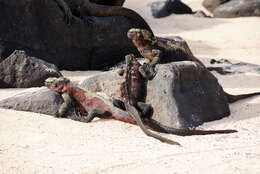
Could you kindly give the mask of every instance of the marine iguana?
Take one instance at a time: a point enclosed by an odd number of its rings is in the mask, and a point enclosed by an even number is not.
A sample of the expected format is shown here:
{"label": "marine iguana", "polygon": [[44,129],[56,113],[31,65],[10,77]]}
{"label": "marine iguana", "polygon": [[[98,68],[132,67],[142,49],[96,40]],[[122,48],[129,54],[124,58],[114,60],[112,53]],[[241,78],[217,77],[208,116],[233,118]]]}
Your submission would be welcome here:
{"label": "marine iguana", "polygon": [[[146,90],[146,80],[139,71],[141,64],[138,62],[133,54],[126,56],[126,64],[123,76],[120,84],[120,88],[121,100],[114,100],[114,105],[120,108],[129,112],[131,116],[137,119],[141,118],[145,125],[155,131],[177,135],[184,136],[197,135],[201,135],[221,133],[230,133],[237,132],[234,130],[199,130],[179,129],[166,126],[151,118],[151,112],[152,108],[151,105],[145,103]],[[168,143],[169,139],[161,140],[159,136],[158,139],[164,142]]]}
{"label": "marine iguana", "polygon": [[[54,77],[46,79],[45,84],[48,88],[56,92],[60,93],[64,101],[57,112],[56,117],[65,117],[65,113],[67,112],[70,107],[74,107],[79,113],[78,115],[72,118],[72,119],[83,122],[90,122],[96,117],[103,119],[107,119],[110,118],[125,122],[132,124],[138,124],[144,120],[146,126],[147,126],[153,130],[165,133],[171,133],[182,136],[195,135],[213,134],[220,133],[231,133],[237,131],[231,130],[212,130],[207,131],[201,130],[188,130],[176,129],[167,127],[152,119],[148,117],[145,117],[151,108],[143,103],[139,102],[138,106],[141,108],[147,108],[142,111],[142,119],[135,120],[135,116],[133,118],[133,114],[137,116],[138,117],[139,112],[135,108],[130,105],[126,105],[128,108],[129,113],[124,114],[120,114],[113,112],[107,100],[96,94],[75,86],[70,83],[69,79],[63,77],[57,78]],[[147,130],[146,128],[142,127],[147,135],[153,137],[169,144],[179,145],[179,143],[168,139],[157,135]]]}
{"label": "marine iguana", "polygon": [[[158,63],[166,63],[174,61],[180,61],[187,60],[194,61],[205,67],[205,65],[194,56],[189,48],[187,44],[183,39],[175,40],[169,40],[157,37],[153,37],[149,31],[145,29],[132,28],[128,31],[127,36],[132,40],[134,44],[137,48],[141,55],[149,60],[148,69],[146,65],[140,67],[139,71],[144,76],[148,73],[152,73],[151,77],[155,76],[154,65]],[[260,92],[251,93],[247,94],[235,95],[228,94],[227,92],[224,92],[227,98],[229,103],[232,103],[242,99],[257,95],[260,95]]]}
{"label": "marine iguana", "polygon": [[143,124],[138,114],[135,109],[130,106],[128,107],[130,115],[129,114],[123,115],[116,115],[110,108],[106,101],[99,96],[95,94],[88,92],[90,91],[85,91],[81,88],[73,86],[69,84],[69,79],[62,77],[58,78],[49,78],[45,80],[45,86],[54,91],[60,93],[64,101],[55,117],[63,117],[70,107],[73,106],[80,113],[76,117],[72,119],[84,122],[90,122],[96,117],[104,119],[107,118],[111,118],[133,124],[137,124],[144,131],[146,135],[153,137],[169,144],[174,144],[179,145],[179,143],[173,141],[166,138],[160,136],[149,131]]}
{"label": "marine iguana", "polygon": [[[129,39],[131,39],[133,43],[136,47],[141,55],[148,60],[148,65],[144,65],[150,67],[150,71],[152,72],[153,76],[155,76],[154,66],[158,63],[167,63],[175,61],[181,61],[188,60],[195,61],[204,66],[198,59],[194,57],[186,42],[181,38],[179,37],[174,37],[174,39],[167,39],[153,36],[152,33],[145,29],[133,28],[128,31],[127,35]],[[140,66],[140,73],[142,73],[142,75],[146,75],[145,74],[144,66]]]}
{"label": "marine iguana", "polygon": [[90,122],[93,118],[97,117],[102,118],[111,118],[129,123],[135,124],[135,121],[127,114],[123,115],[115,114],[111,109],[112,104],[110,105],[108,100],[105,99],[101,96],[95,93],[93,93],[70,83],[70,80],[64,77],[55,78],[57,77],[52,77],[45,80],[45,86],[61,95],[64,101],[56,114],[56,117],[65,117],[66,113],[70,107],[74,107],[78,113],[75,117],[71,118],[82,122]]}
{"label": "marine iguana", "polygon": [[68,24],[71,24],[73,17],[72,13],[73,15],[74,11],[76,15],[83,16],[94,16],[98,17],[111,16],[123,16],[131,19],[138,22],[141,26],[151,31],[152,31],[150,27],[147,23],[139,14],[132,10],[127,8],[122,7],[117,5],[123,4],[122,0],[118,0],[116,4],[116,6],[102,5],[104,1],[98,0],[55,0],[60,7],[61,7],[65,14],[65,19]]}

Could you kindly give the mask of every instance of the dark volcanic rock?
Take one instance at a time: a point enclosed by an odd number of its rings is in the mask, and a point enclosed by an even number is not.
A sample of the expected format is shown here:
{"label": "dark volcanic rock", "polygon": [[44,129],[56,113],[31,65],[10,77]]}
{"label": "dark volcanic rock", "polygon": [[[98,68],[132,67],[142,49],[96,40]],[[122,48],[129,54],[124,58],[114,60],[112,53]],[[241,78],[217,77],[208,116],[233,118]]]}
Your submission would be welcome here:
{"label": "dark volcanic rock", "polygon": [[[45,87],[41,87],[43,88],[35,89],[29,89],[16,95],[10,97],[2,100],[0,100],[0,107],[2,108],[18,110],[22,111],[26,111],[44,114],[55,116],[55,115],[58,111],[63,101],[61,97],[58,93],[54,92],[49,89]],[[109,105],[111,110],[115,113],[119,115],[126,115],[125,111],[123,111],[113,106],[112,101],[111,103],[109,100],[105,103]],[[75,119],[77,116],[75,112],[74,108],[71,107],[65,115],[64,117],[72,119]]]}
{"label": "dark volcanic rock", "polygon": [[45,114],[54,116],[56,112],[57,112],[60,105],[62,104],[63,100],[58,93],[52,91],[45,87],[41,87],[43,88],[35,89],[30,89],[13,96],[0,101],[0,107],[3,108],[18,110],[23,111],[28,111]]}
{"label": "dark volcanic rock", "polygon": [[215,71],[220,74],[223,75],[241,74],[251,73],[256,74],[260,74],[260,66],[255,64],[248,63],[242,62],[236,63],[232,63],[229,61],[225,59],[223,59],[217,60],[213,59],[209,62],[213,65],[208,66],[207,69],[211,71]]}
{"label": "dark volcanic rock", "polygon": [[206,9],[212,13],[213,13],[214,10],[222,4],[227,2],[230,0],[204,0],[202,4]]}
{"label": "dark volcanic rock", "polygon": [[214,17],[225,18],[243,17],[248,16],[260,16],[260,0],[232,0],[228,2],[219,6],[219,7],[215,9],[213,13]]}
{"label": "dark volcanic rock", "polygon": [[92,2],[103,5],[118,6],[122,6],[124,4],[125,0],[93,0],[90,2]]}
{"label": "dark volcanic rock", "polygon": [[177,14],[192,14],[192,9],[185,4],[179,0],[168,0],[164,1],[160,1],[151,3],[151,9],[153,17],[158,18],[165,17],[171,15],[172,13]]}
{"label": "dark volcanic rock", "polygon": [[25,52],[16,50],[16,51],[7,58],[1,62],[0,63],[0,88],[15,88],[13,87],[22,88],[35,87],[39,87],[44,85],[44,81],[49,77],[58,77],[62,76],[61,74],[55,65],[51,64],[39,59],[32,57],[27,56]]}
{"label": "dark volcanic rock", "polygon": [[204,0],[203,2],[203,6],[208,10],[213,13],[214,17],[225,18],[241,17],[250,16],[260,16],[260,0]]}
{"label": "dark volcanic rock", "polygon": [[[151,104],[154,109],[154,113],[153,118],[169,126],[187,128],[194,127],[206,122],[220,119],[230,114],[230,112],[226,97],[221,86],[219,84],[217,80],[208,70],[193,62],[187,61],[179,62],[157,65],[156,68],[158,70],[157,74],[153,80],[148,82],[146,102]],[[85,81],[81,82],[81,85],[88,89],[95,91],[104,92],[110,97],[119,98],[119,85],[121,77],[115,72],[104,72],[86,79]]]}
{"label": "dark volcanic rock", "polygon": [[125,55],[129,53],[138,53],[136,49],[128,38],[126,34],[129,29],[134,27],[138,28],[143,27],[135,21],[124,17],[99,17],[87,16],[82,19],[75,17],[75,20],[73,24],[69,26],[64,22],[64,14],[55,2],[54,0],[0,0],[0,10],[1,14],[0,27],[0,40],[2,41],[5,48],[3,55],[5,57],[9,56],[15,49],[25,50],[27,54],[45,60],[58,66],[59,69],[76,70],[80,70],[101,69],[107,66],[113,65],[121,60],[123,60]]}

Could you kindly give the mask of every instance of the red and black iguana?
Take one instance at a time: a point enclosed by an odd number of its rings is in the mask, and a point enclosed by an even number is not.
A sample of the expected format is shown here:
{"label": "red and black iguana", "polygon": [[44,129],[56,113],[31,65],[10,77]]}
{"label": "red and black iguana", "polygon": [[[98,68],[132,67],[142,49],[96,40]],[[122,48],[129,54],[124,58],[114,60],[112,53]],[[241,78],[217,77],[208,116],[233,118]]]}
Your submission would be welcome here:
{"label": "red and black iguana", "polygon": [[[170,41],[166,39],[156,37],[152,35],[152,33],[145,29],[132,28],[128,31],[127,35],[129,39],[131,39],[133,43],[144,58],[148,59],[149,63],[145,66],[141,66],[139,70],[144,77],[148,73],[150,73],[151,79],[156,73],[154,70],[154,66],[158,63],[166,63],[175,61],[179,61],[188,60],[196,62],[205,67],[203,63],[193,55],[190,49],[185,41],[181,39],[177,41],[173,40]],[[242,99],[257,95],[260,95],[260,92],[250,93],[249,94],[231,95],[224,91],[229,103],[232,103]]]}
{"label": "red and black iguana", "polygon": [[126,111],[136,120],[140,119],[140,123],[138,124],[146,134],[146,135],[151,136],[163,142],[170,144],[179,144],[168,139],[144,129],[145,125],[146,126],[155,131],[159,132],[166,133],[183,136],[200,135],[214,134],[221,133],[231,133],[238,132],[235,130],[196,130],[182,129],[174,128],[166,126],[155,120],[151,118],[151,113],[150,115],[152,109],[151,105],[145,103],[146,89],[146,76],[144,77],[139,71],[141,64],[137,60],[133,54],[131,54],[126,56],[126,64],[123,76],[120,84],[120,88],[121,100],[114,100],[114,105]]}

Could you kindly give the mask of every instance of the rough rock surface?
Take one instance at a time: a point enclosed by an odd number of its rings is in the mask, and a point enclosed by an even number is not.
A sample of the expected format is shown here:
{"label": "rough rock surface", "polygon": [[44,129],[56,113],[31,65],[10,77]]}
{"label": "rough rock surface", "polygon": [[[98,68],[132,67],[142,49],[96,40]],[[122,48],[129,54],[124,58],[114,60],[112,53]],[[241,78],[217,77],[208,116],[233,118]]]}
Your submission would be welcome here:
{"label": "rough rock surface", "polygon": [[[2,100],[0,100],[0,107],[3,108],[18,110],[22,111],[26,111],[44,114],[55,116],[55,115],[59,109],[61,104],[62,104],[63,100],[59,94],[45,87],[40,88],[30,89],[29,89],[16,95],[10,97]],[[113,112],[119,115],[125,115],[124,111],[121,110],[113,106],[112,101],[107,100],[106,104],[108,104]],[[65,117],[74,119],[73,118],[76,114],[73,108],[70,108],[68,112],[65,115]]]}
{"label": "rough rock surface", "polygon": [[248,16],[260,16],[260,0],[204,0],[203,2],[203,6],[211,12],[212,12],[214,17],[225,18],[243,17]]}
{"label": "rough rock surface", "polygon": [[[220,119],[230,114],[230,112],[226,97],[223,92],[222,88],[218,83],[217,79],[207,70],[194,62],[184,61],[174,63],[157,65],[156,67],[158,71],[156,76],[152,81],[148,81],[147,94],[146,102],[151,104],[154,109],[154,118],[168,126],[177,127],[189,128],[197,126],[205,122]],[[95,91],[100,91],[104,92],[111,97],[119,97],[119,85],[121,77],[114,72],[105,72],[89,78],[79,84],[86,88]]]}
{"label": "rough rock surface", "polygon": [[45,114],[54,116],[57,111],[63,100],[58,93],[56,93],[52,91],[45,87],[41,87],[43,88],[29,89],[24,91],[26,92],[22,92],[16,95],[10,97],[3,100],[0,100],[0,107],[5,108],[24,111],[28,111]]}
{"label": "rough rock surface", "polygon": [[226,59],[214,60],[216,59],[211,59],[210,63],[212,64],[206,68],[211,71],[215,71],[222,75],[242,74],[250,73],[253,74],[260,74],[260,66],[256,64],[247,63],[243,62],[233,63],[231,62]]}
{"label": "rough rock surface", "polygon": [[214,10],[222,4],[230,0],[204,0],[202,3],[202,4],[206,9],[212,13],[213,13]]}
{"label": "rough rock surface", "polygon": [[130,53],[138,53],[136,49],[126,35],[127,31],[131,28],[142,27],[136,22],[127,18],[119,16],[117,17],[99,17],[87,16],[82,19],[75,17],[75,20],[73,24],[69,26],[65,23],[64,14],[57,4],[52,0],[0,0],[0,4],[1,18],[6,20],[0,20],[0,39],[3,43],[5,50],[3,54],[4,57],[8,57],[15,49],[25,50],[29,55],[34,56],[54,64],[60,69],[75,70],[86,70],[101,69],[107,66],[110,66],[124,59],[125,54]]}
{"label": "rough rock surface", "polygon": [[260,16],[260,0],[232,0],[228,2],[221,5],[217,8],[215,9],[213,13],[214,17],[225,18],[243,17],[250,16]]}
{"label": "rough rock surface", "polygon": [[37,58],[28,56],[24,51],[20,51],[16,50],[7,58],[1,62],[0,63],[0,88],[13,88],[17,87],[18,88],[39,87],[44,85],[44,81],[49,77],[58,77],[62,76],[61,74],[55,65],[46,62]]}
{"label": "rough rock surface", "polygon": [[165,1],[157,1],[150,4],[151,8],[151,10],[153,17],[158,18],[165,17],[170,15],[174,13],[175,14],[192,14],[192,9],[185,4],[179,0],[167,0]]}

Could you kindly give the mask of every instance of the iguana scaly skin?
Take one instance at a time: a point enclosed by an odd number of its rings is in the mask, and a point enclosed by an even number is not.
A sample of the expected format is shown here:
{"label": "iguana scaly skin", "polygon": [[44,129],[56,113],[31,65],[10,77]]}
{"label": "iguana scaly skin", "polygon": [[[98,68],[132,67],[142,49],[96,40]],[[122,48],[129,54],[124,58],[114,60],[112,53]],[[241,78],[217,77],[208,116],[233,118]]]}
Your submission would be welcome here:
{"label": "iguana scaly skin", "polygon": [[[55,0],[58,4],[63,10],[65,14],[65,18],[67,23],[70,24],[72,20],[73,16],[72,17],[72,12],[75,11],[81,16],[95,16],[99,17],[112,16],[123,16],[131,19],[137,22],[143,27],[151,31],[152,31],[150,27],[147,23],[139,14],[134,11],[130,9],[119,6],[113,6],[97,4],[94,2],[100,3],[100,1],[96,0],[97,1],[91,0],[93,1],[87,0]],[[122,0],[115,4],[121,5],[122,4]]]}
{"label": "iguana scaly skin", "polygon": [[62,117],[67,111],[71,105],[75,107],[81,114],[75,119],[84,122],[88,122],[92,121],[95,117],[104,118],[113,118],[122,121],[130,123],[139,125],[144,132],[149,136],[159,139],[164,142],[171,144],[175,144],[179,145],[178,143],[162,137],[151,132],[147,130],[147,129],[143,124],[139,116],[137,111],[129,105],[126,105],[127,109],[132,117],[129,117],[129,115],[119,116],[114,114],[106,103],[97,96],[89,98],[86,97],[90,95],[85,91],[77,87],[70,85],[68,79],[62,77],[58,78],[50,78],[46,79],[45,84],[48,88],[56,92],[60,93],[64,101],[59,110],[56,117]]}
{"label": "iguana scaly skin", "polygon": [[[139,72],[140,63],[137,61],[133,54],[125,56],[125,60],[126,64],[125,69],[120,85],[120,93],[123,104],[119,104],[119,106],[124,106],[123,108],[134,118],[140,127],[147,136],[150,136],[159,140],[165,143],[176,145],[180,145],[179,143],[166,138],[152,132],[146,128],[142,121],[141,116],[141,115],[145,116],[151,109],[151,106],[146,104],[143,102],[145,94],[144,96],[143,92],[145,91],[145,85],[144,81],[145,81]],[[122,103],[118,100],[114,100],[114,104]]]}
{"label": "iguana scaly skin", "polygon": [[[194,57],[186,42],[182,39],[180,37],[176,37],[173,39],[166,39],[158,37],[153,36],[151,32],[145,29],[133,28],[128,31],[127,35],[129,39],[131,39],[133,43],[136,47],[142,56],[148,60],[148,65],[152,68],[149,70],[153,71],[152,67],[153,68],[155,64],[160,63],[166,63],[175,61],[179,61],[188,60],[195,61],[204,66],[198,59]],[[145,74],[143,65],[140,69],[140,71],[144,76]],[[154,74],[155,76],[155,72],[153,72]]]}
{"label": "iguana scaly skin", "polygon": [[[230,133],[237,132],[234,130],[197,130],[179,129],[168,127],[151,118],[148,112],[152,109],[150,105],[144,103],[145,97],[145,91],[146,81],[143,76],[139,73],[140,64],[133,55],[127,55],[126,58],[126,65],[124,73],[120,84],[120,88],[122,103],[118,100],[114,101],[115,105],[129,112],[131,116],[137,120],[138,119],[145,122],[143,123],[150,128],[155,131],[183,136],[197,135],[201,135],[221,133]],[[142,129],[146,134],[162,141],[169,144],[178,144],[178,143],[168,139],[160,136],[156,134],[149,134],[152,132],[145,132],[148,130]],[[123,106],[122,101],[124,104],[124,108]]]}
{"label": "iguana scaly skin", "polygon": [[63,77],[57,78],[53,77],[45,80],[45,86],[52,90],[53,91],[58,92],[62,97],[64,101],[60,107],[59,110],[56,115],[58,117],[64,117],[66,113],[70,107],[74,107],[80,114],[74,118],[72,118],[72,119],[84,122],[88,122],[92,121],[95,117],[103,118],[103,119],[107,118],[111,118],[125,122],[133,124],[135,124],[135,120],[128,115],[129,114],[121,115],[116,115],[110,108],[109,101],[98,95],[89,91],[84,90],[84,89],[71,84],[69,80],[69,79]]}
{"label": "iguana scaly skin", "polygon": [[[152,35],[148,30],[144,29],[131,28],[127,33],[128,37],[132,40],[134,44],[137,48],[141,55],[149,60],[149,65],[148,69],[146,66],[141,66],[139,70],[140,72],[143,76],[147,76],[147,73],[151,73],[153,74],[149,76],[155,76],[154,65],[158,63],[165,63],[175,61],[187,60],[194,61],[205,67],[203,63],[200,61],[193,55],[186,42],[180,38],[176,37],[175,40],[173,40],[169,41],[169,40],[153,36]],[[257,95],[260,95],[260,92],[251,93],[247,94],[236,95],[232,95],[225,92],[225,94],[227,98],[229,103],[232,103],[242,99]],[[180,60],[175,58],[179,57],[183,59]]]}

